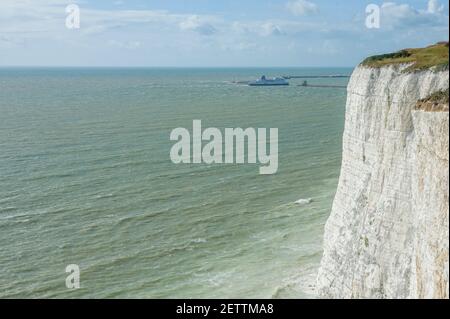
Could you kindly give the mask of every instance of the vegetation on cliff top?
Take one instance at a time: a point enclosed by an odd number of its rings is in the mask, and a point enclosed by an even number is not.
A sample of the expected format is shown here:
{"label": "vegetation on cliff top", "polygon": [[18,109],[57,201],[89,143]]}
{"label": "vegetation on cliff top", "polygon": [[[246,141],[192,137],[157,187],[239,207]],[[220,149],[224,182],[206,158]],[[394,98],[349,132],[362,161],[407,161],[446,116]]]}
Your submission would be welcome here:
{"label": "vegetation on cliff top", "polygon": [[416,105],[416,110],[420,110],[433,112],[442,111],[449,111],[449,90],[447,87],[447,90],[444,90],[438,91],[432,94],[431,95],[424,99],[419,100]]}
{"label": "vegetation on cliff top", "polygon": [[422,70],[434,67],[438,70],[448,69],[449,63],[449,42],[440,42],[436,44],[425,48],[406,49],[393,53],[374,56],[365,59],[362,63],[363,66],[374,67],[379,68],[387,65],[398,64],[411,64],[408,68],[403,71],[408,72],[413,72],[418,70]]}

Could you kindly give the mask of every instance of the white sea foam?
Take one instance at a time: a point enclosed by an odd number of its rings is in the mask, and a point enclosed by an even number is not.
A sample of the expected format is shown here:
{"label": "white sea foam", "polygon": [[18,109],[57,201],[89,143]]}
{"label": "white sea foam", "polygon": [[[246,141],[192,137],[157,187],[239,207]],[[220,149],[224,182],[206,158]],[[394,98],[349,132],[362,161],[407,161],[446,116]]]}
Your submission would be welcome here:
{"label": "white sea foam", "polygon": [[292,296],[299,298],[311,299],[316,298],[316,288],[315,283],[316,277],[316,273],[303,273],[305,274],[295,275],[282,279],[280,285],[275,289],[270,298],[275,299],[281,299],[292,298]]}
{"label": "white sea foam", "polygon": [[295,202],[296,204],[301,205],[305,205],[309,204],[313,202],[313,199],[311,198],[308,198],[304,199],[300,199]]}
{"label": "white sea foam", "polygon": [[195,243],[205,243],[208,241],[204,238],[197,238],[195,239],[194,239],[190,242]]}
{"label": "white sea foam", "polygon": [[110,193],[106,194],[100,194],[95,196],[96,199],[109,198],[114,196],[114,194],[113,193]]}

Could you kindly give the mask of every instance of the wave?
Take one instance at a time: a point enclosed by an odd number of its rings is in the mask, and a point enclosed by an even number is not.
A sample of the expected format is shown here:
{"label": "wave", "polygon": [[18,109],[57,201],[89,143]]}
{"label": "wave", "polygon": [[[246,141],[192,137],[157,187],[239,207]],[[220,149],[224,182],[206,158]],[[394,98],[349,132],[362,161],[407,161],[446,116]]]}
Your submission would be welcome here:
{"label": "wave", "polygon": [[97,195],[93,198],[98,199],[109,198],[114,197],[116,196],[112,193],[107,193],[109,194],[103,194]]}
{"label": "wave", "polygon": [[307,205],[313,202],[313,199],[311,198],[307,198],[305,199],[300,199],[295,202],[296,204],[301,205]]}
{"label": "wave", "polygon": [[204,238],[198,238],[191,240],[191,243],[205,243],[208,241]]}
{"label": "wave", "polygon": [[317,297],[316,288],[316,277],[315,273],[308,273],[303,275],[297,276],[292,276],[287,278],[281,282],[279,286],[275,287],[275,291],[271,294],[270,299],[279,299],[300,298],[313,299]]}

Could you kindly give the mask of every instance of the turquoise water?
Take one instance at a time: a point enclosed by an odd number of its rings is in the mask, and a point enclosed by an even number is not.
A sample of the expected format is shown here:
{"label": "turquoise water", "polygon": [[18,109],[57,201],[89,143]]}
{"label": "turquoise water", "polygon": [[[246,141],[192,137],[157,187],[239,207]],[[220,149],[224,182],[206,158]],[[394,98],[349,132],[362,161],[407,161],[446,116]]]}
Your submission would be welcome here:
{"label": "turquoise water", "polygon": [[[346,93],[345,89],[296,87],[303,80],[291,80],[291,87],[255,88],[229,83],[235,80],[250,80],[262,75],[351,73],[348,69],[0,69],[0,297],[48,298],[65,297],[100,298],[312,298],[314,281],[321,255],[323,227],[330,210],[338,179]],[[192,128],[192,119],[201,119],[204,127],[279,128],[279,167],[277,175],[259,176],[258,164],[233,165],[173,164],[168,156],[173,143],[169,139],[170,131],[177,127]],[[69,290],[65,285],[67,264],[79,264],[81,289]],[[310,79],[311,84],[347,84],[347,79]],[[295,201],[310,198],[312,203],[300,205]]]}

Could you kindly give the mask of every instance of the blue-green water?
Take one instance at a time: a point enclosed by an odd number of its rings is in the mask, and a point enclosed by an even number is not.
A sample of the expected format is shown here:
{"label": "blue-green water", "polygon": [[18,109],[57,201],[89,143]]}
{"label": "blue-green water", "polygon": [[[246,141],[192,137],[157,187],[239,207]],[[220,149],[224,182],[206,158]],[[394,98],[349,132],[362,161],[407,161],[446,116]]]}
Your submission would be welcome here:
{"label": "blue-green water", "polygon": [[[339,174],[346,90],[337,88],[305,88],[295,86],[303,80],[292,80],[289,87],[255,88],[229,83],[234,80],[249,80],[263,75],[351,73],[348,69],[0,69],[0,297],[167,298],[299,298],[312,296],[314,280],[321,254],[323,227],[330,210]],[[192,119],[201,119],[204,127],[279,128],[279,167],[277,175],[259,176],[258,165],[174,165],[168,154],[173,144],[169,139],[170,131],[177,127],[192,128]],[[81,290],[68,290],[65,285],[67,264],[79,264],[81,272]],[[313,84],[346,84],[347,79],[310,79]],[[310,198],[314,201],[304,205],[295,204],[296,200]]]}

